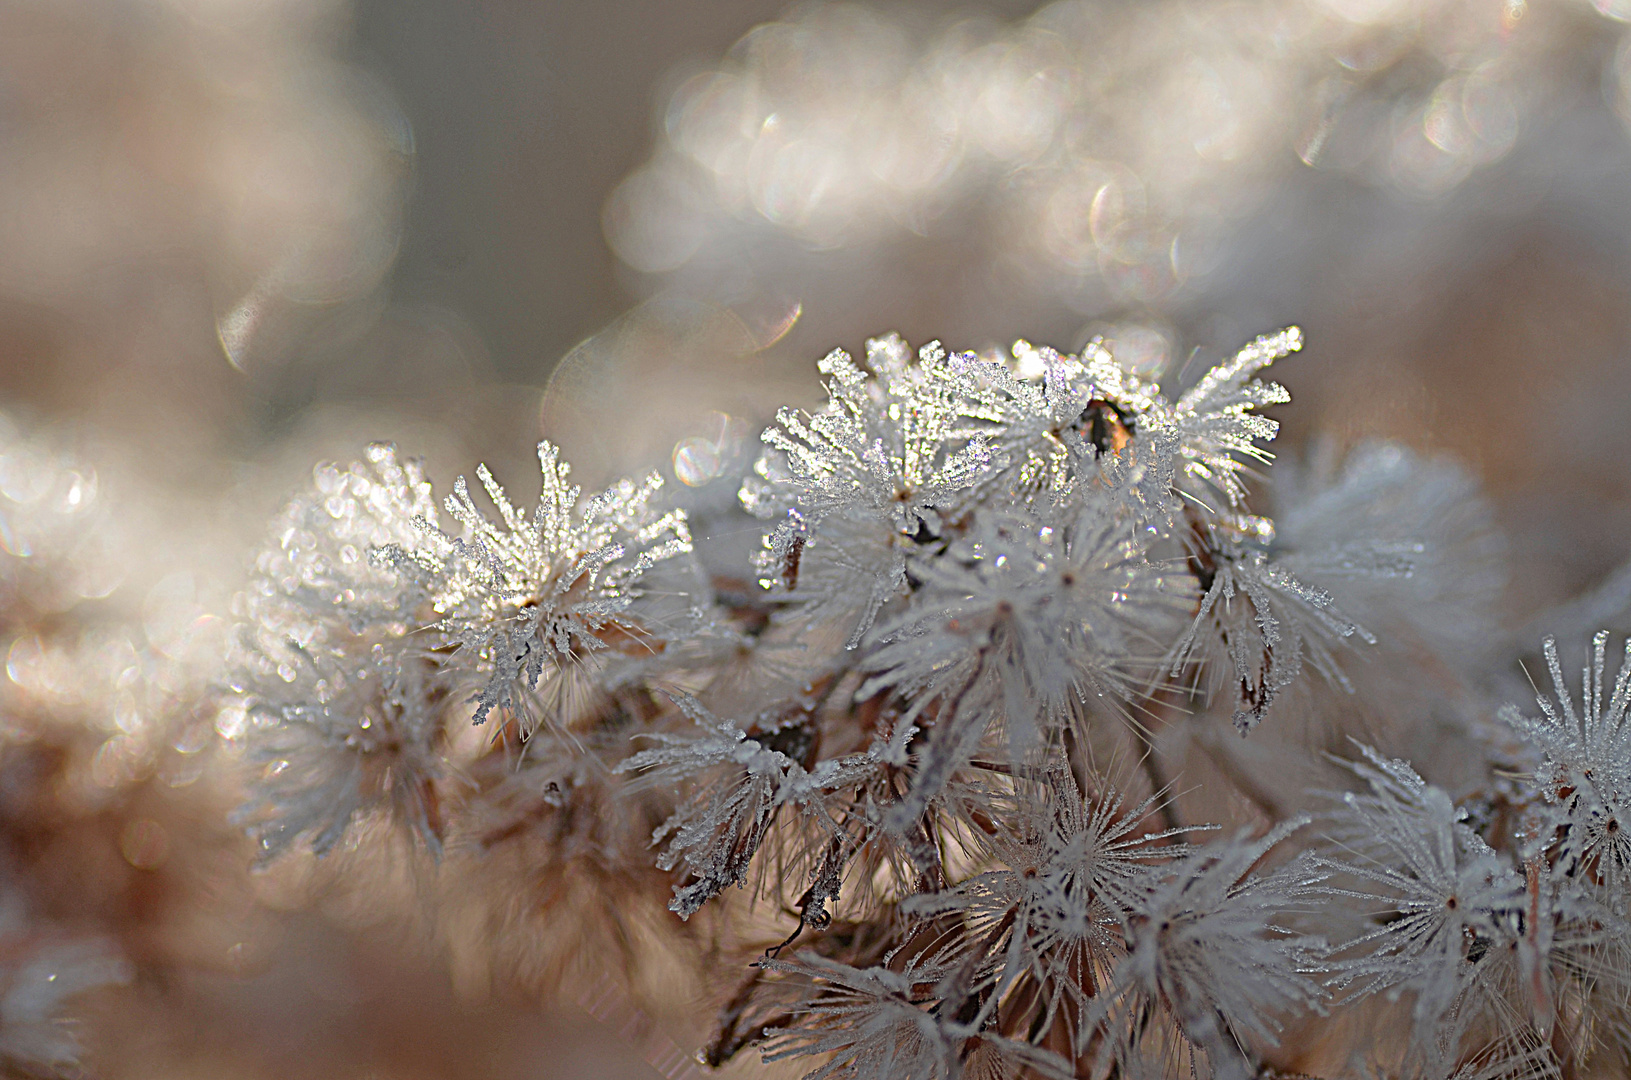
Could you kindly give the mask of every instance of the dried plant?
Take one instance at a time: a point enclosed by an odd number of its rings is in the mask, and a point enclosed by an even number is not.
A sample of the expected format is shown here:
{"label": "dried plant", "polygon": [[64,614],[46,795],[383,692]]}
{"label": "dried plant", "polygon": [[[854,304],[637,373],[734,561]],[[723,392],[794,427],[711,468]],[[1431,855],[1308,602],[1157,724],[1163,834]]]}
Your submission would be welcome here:
{"label": "dried plant", "polygon": [[[584,497],[548,443],[537,510],[518,510],[485,468],[478,471],[497,524],[460,480],[445,506],[460,532],[443,530],[420,467],[381,445],[348,470],[327,466],[281,516],[242,601],[226,688],[246,722],[234,735],[260,770],[241,815],[270,861],[304,845],[320,857],[367,820],[395,822],[490,912],[454,943],[533,956],[532,977],[616,968],[639,993],[665,955],[725,1003],[701,1059],[715,1066],[757,1043],[768,1060],[813,1057],[812,1077],[1575,1076],[1631,1053],[1627,705],[1631,667],[1606,689],[1602,635],[1579,702],[1548,639],[1555,698],[1541,697],[1542,718],[1467,719],[1486,656],[1463,633],[1489,627],[1500,545],[1476,491],[1456,465],[1381,443],[1296,467],[1255,514],[1277,425],[1257,410],[1288,400],[1261,372],[1303,344],[1296,328],[1258,339],[1187,386],[1165,386],[1122,367],[1101,342],[1074,356],[1020,342],[1007,357],[873,339],[862,362],[836,351],[821,362],[829,401],[811,414],[783,408],[742,473],[740,508],[668,493],[657,475]],[[1350,705],[1382,682],[1393,688],[1370,705],[1456,749],[1464,763],[1454,795],[1356,739],[1388,733]],[[766,523],[756,570],[699,541],[756,518]],[[1186,787],[1179,772],[1195,747],[1217,768],[1216,784]],[[1354,1016],[1398,1014],[1386,1038],[1358,1037]],[[716,977],[726,956],[743,964],[734,987]]]}

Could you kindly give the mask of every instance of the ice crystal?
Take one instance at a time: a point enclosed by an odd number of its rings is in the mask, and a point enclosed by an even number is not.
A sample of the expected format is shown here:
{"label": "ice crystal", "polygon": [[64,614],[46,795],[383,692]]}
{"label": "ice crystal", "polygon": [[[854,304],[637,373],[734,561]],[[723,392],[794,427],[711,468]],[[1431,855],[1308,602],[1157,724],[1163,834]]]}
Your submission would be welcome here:
{"label": "ice crystal", "polygon": [[[1277,1042],[1281,1016],[1320,1009],[1322,999],[1316,943],[1303,938],[1287,926],[1291,914],[1307,906],[1320,876],[1303,860],[1275,872],[1251,872],[1266,854],[1305,822],[1294,819],[1254,841],[1242,836],[1198,849],[1155,873],[1124,918],[1128,952],[1088,1015],[1088,1026],[1105,1032],[1100,1055],[1135,1058],[1148,1050],[1138,1044],[1139,1014],[1156,1007],[1168,1013],[1191,1046],[1204,1054],[1212,1077],[1254,1077],[1258,1053]],[[1171,1074],[1180,1063],[1162,1061]]]}
{"label": "ice crystal", "polygon": [[[393,821],[460,866],[448,897],[483,928],[539,942],[527,963],[567,977],[599,947],[644,970],[644,944],[661,936],[754,961],[726,1001],[705,1060],[717,1065],[756,1041],[769,1061],[810,1057],[813,1078],[1093,1077],[1265,1080],[1344,1055],[1347,1075],[1472,1080],[1580,1075],[1602,1055],[1631,1053],[1631,650],[1611,688],[1600,634],[1579,697],[1570,694],[1553,640],[1544,644],[1554,694],[1492,726],[1488,669],[1500,550],[1489,511],[1460,467],[1384,442],[1296,458],[1265,479],[1276,424],[1259,411],[1287,398],[1261,371],[1303,343],[1296,328],[1260,338],[1180,392],[1093,341],[1076,356],[1019,341],[1008,356],[910,348],[894,334],[869,341],[864,363],[836,351],[821,362],[828,402],[812,413],[781,409],[735,499],[681,497],[708,541],[691,559],[691,522],[651,476],[584,498],[552,444],[540,444],[541,501],[524,515],[482,467],[483,505],[461,479],[440,520],[421,469],[380,445],[349,469],[325,467],[283,513],[238,602],[224,729],[259,767],[239,815],[267,859],[304,844],[321,856],[368,818]],[[1449,762],[1449,777],[1366,748],[1346,766],[1310,751],[1342,745],[1343,724],[1374,721],[1375,743],[1418,721],[1412,744]],[[1328,798],[1310,786],[1320,772],[1355,789],[1332,795],[1316,829],[1286,809]],[[1249,743],[1222,742],[1208,701],[1213,693]],[[497,865],[527,902],[480,894]],[[1374,1013],[1399,1034],[1366,1043],[1353,1020]],[[17,685],[36,685],[28,642],[13,647]],[[492,715],[495,739],[456,734]],[[1214,768],[1232,784],[1221,796],[1204,782]]]}
{"label": "ice crystal", "polygon": [[1157,475],[1180,477],[1197,487],[1189,493],[1202,497],[1208,490],[1223,495],[1230,509],[1241,505],[1247,493],[1241,475],[1248,461],[1267,461],[1267,455],[1255,444],[1275,438],[1279,423],[1251,410],[1291,400],[1282,386],[1255,378],[1263,368],[1303,347],[1301,328],[1292,327],[1256,339],[1228,360],[1212,368],[1194,385],[1171,402],[1157,386],[1122,368],[1101,342],[1092,343],[1082,354],[1087,374],[1109,401],[1133,420],[1135,440],[1141,431],[1149,438],[1169,433],[1178,459],[1169,469],[1157,466]]}
{"label": "ice crystal", "polygon": [[804,763],[767,744],[776,739],[777,730],[752,739],[733,722],[716,718],[687,696],[676,696],[676,704],[702,731],[691,737],[658,733],[649,736],[662,745],[635,754],[618,766],[621,771],[648,771],[648,780],[679,788],[698,787],[689,803],[657,829],[652,842],[669,841],[657,866],[667,871],[683,863],[695,880],[676,889],[670,909],[687,918],[725,888],[741,884],[778,811],[784,806],[794,807],[836,838],[843,837],[842,827],[824,811],[822,793],[849,787],[877,765],[869,753]]}
{"label": "ice crystal", "polygon": [[[1090,1032],[1086,1023],[1096,989],[1125,958],[1125,922],[1146,891],[1152,869],[1189,853],[1181,830],[1150,830],[1158,801],[1154,796],[1134,806],[1103,778],[1092,777],[1096,790],[1085,796],[1067,770],[1055,770],[1045,780],[1052,793],[1014,807],[1012,821],[994,822],[987,854],[1003,868],[976,875],[943,892],[913,896],[902,907],[923,924],[918,936],[935,942],[930,955],[944,967],[975,964],[981,993],[995,1007],[990,1020],[1072,1059],[1085,1050]],[[955,934],[946,931],[949,916],[958,920]]]}
{"label": "ice crystal", "polygon": [[1193,622],[1171,651],[1171,675],[1178,676],[1190,661],[1198,662],[1214,684],[1231,684],[1235,692],[1234,724],[1244,735],[1261,722],[1280,693],[1298,679],[1307,658],[1325,675],[1346,684],[1332,651],[1343,639],[1355,636],[1372,643],[1375,639],[1366,629],[1346,619],[1329,593],[1304,583],[1275,557],[1268,542],[1273,537],[1273,524],[1265,519],[1225,519],[1207,522],[1193,515],[1190,562],[1204,591]]}
{"label": "ice crystal", "polygon": [[808,995],[795,1012],[802,1020],[771,1037],[764,1045],[765,1061],[812,1055],[831,1055],[827,1063],[806,1075],[804,1080],[952,1080],[965,1076],[1005,1078],[1029,1074],[1064,1078],[1072,1075],[1068,1061],[1043,1050],[981,1030],[971,1014],[977,1007],[966,968],[949,969],[909,961],[899,972],[883,966],[859,969],[815,955],[796,962],[764,960],[761,967],[810,981]]}
{"label": "ice crystal", "polygon": [[1206,515],[1191,507],[1185,513],[1190,565],[1205,593],[1194,623],[1171,654],[1173,676],[1198,660],[1203,683],[1214,693],[1227,686],[1233,690],[1235,723],[1243,733],[1255,727],[1309,666],[1329,683],[1352,694],[1351,672],[1366,660],[1363,647],[1398,641],[1390,661],[1411,660],[1438,673],[1466,663],[1476,651],[1467,645],[1478,627],[1489,627],[1494,596],[1502,583],[1494,568],[1499,550],[1488,511],[1462,470],[1449,463],[1420,457],[1394,444],[1368,442],[1337,463],[1327,452],[1303,468],[1283,463],[1277,468],[1270,517],[1235,514]]}
{"label": "ice crystal", "polygon": [[304,837],[318,855],[332,849],[356,817],[382,808],[407,825],[433,850],[439,849],[442,824],[434,785],[445,769],[440,732],[451,676],[429,641],[414,632],[428,599],[411,578],[368,555],[379,546],[419,544],[419,523],[435,513],[419,463],[399,461],[393,447],[375,445],[364,461],[343,469],[319,467],[311,491],[287,505],[238,605],[243,619],[234,649],[233,688],[244,696],[251,727],[247,740],[250,759],[262,768],[238,817],[249,826],[265,859],[273,858]]}
{"label": "ice crystal", "polygon": [[1040,486],[1057,494],[1084,462],[1135,497],[1146,518],[1170,511],[1174,485],[1181,479],[1196,488],[1191,494],[1220,493],[1233,508],[1247,495],[1240,475],[1247,461],[1267,461],[1257,442],[1273,440],[1279,424],[1251,410],[1290,400],[1283,387],[1254,378],[1262,368],[1302,347],[1302,331],[1294,326],[1256,340],[1171,402],[1157,385],[1120,365],[1103,340],[1095,339],[1076,357],[1021,340],[1013,346],[1013,364],[966,353],[954,356],[948,369],[959,412],[992,425],[989,439],[1010,471],[1003,476],[1021,491]]}
{"label": "ice crystal", "polygon": [[1497,1039],[1475,1053],[1468,1055],[1449,1077],[1449,1080],[1560,1080],[1563,1074],[1555,1057],[1547,1046],[1530,1037],[1526,1038],[1521,1035],[1509,1035]]}
{"label": "ice crystal", "polygon": [[1328,445],[1319,446],[1306,462],[1280,460],[1275,467],[1271,505],[1279,560],[1299,575],[1335,592],[1344,606],[1369,621],[1403,623],[1415,629],[1414,639],[1443,651],[1467,652],[1467,639],[1488,631],[1491,605],[1502,584],[1498,567],[1501,545],[1492,522],[1492,513],[1467,470],[1450,460],[1424,456],[1393,442],[1366,442],[1339,459]]}
{"label": "ice crystal", "polygon": [[570,467],[551,443],[541,442],[537,451],[543,479],[539,503],[530,519],[516,508],[484,465],[476,473],[500,518],[495,523],[478,508],[462,476],[444,507],[466,534],[458,538],[427,523],[420,549],[387,548],[388,557],[398,566],[418,566],[427,577],[440,633],[480,664],[487,678],[472,698],[474,723],[481,724],[496,708],[518,716],[525,736],[544,723],[561,719],[563,688],[558,675],[600,661],[606,655],[637,655],[662,648],[664,629],[641,616],[641,576],[661,562],[692,550],[684,512],[655,505],[663,480],[654,473],[637,483],[626,479],[587,499],[569,480]]}
{"label": "ice crystal", "polygon": [[1128,910],[1138,899],[1149,869],[1190,853],[1185,837],[1192,832],[1204,832],[1211,827],[1155,828],[1161,797],[1151,796],[1135,804],[1111,780],[1090,773],[1086,778],[1092,790],[1083,793],[1068,769],[1053,769],[1043,775],[1044,793],[1029,798],[1011,797],[1017,805],[992,824],[993,834],[984,842],[992,859],[1007,867],[971,879],[945,892],[908,901],[907,910],[923,916],[946,910],[969,912],[991,907],[991,899],[1000,896],[1047,897],[1046,904],[1056,909],[1087,905],[1108,905],[1109,910]]}
{"label": "ice crystal", "polygon": [[1536,695],[1543,718],[1529,719],[1510,706],[1502,716],[1534,743],[1544,756],[1537,778],[1548,806],[1545,835],[1556,837],[1555,857],[1574,880],[1588,885],[1599,899],[1623,917],[1631,913],[1631,793],[1631,727],[1626,723],[1631,704],[1631,640],[1626,643],[1624,658],[1611,689],[1605,682],[1607,631],[1594,636],[1591,665],[1583,672],[1581,697],[1577,701],[1566,683],[1555,639],[1547,637],[1542,645],[1555,696]]}
{"label": "ice crystal", "polygon": [[1516,916],[1524,907],[1524,880],[1464,822],[1464,817],[1444,791],[1425,782],[1405,762],[1386,759],[1365,746],[1364,760],[1351,766],[1370,791],[1346,794],[1332,824],[1331,839],[1341,857],[1326,863],[1328,869],[1358,883],[1351,887],[1333,886],[1333,895],[1359,898],[1378,925],[1337,946],[1335,986],[1356,993],[1412,994],[1415,1048],[1428,1060],[1437,1061],[1452,1053],[1481,1002],[1496,998],[1499,960],[1512,951],[1518,937]]}
{"label": "ice crystal", "polygon": [[[848,645],[855,647],[883,605],[905,592],[905,556],[918,544],[936,539],[966,492],[991,464],[984,434],[964,428],[949,389],[912,364],[903,342],[894,337],[868,341],[868,372],[839,349],[818,365],[828,380],[828,406],[813,415],[784,407],[762,437],[771,451],[754,467],[759,479],[743,487],[743,502],[758,515],[783,517],[766,542],[765,587],[781,587],[810,608],[850,622]],[[944,356],[936,343],[922,349],[922,365],[933,368]]]}
{"label": "ice crystal", "polygon": [[966,353],[954,354],[940,373],[953,389],[958,413],[985,425],[999,468],[981,482],[986,488],[1004,485],[1017,494],[1044,493],[1057,498],[1069,491],[1082,460],[1124,449],[1132,437],[1126,414],[1102,396],[1081,359],[1021,340],[1012,347],[1013,362]]}
{"label": "ice crystal", "polygon": [[271,543],[256,557],[256,576],[244,598],[250,629],[307,641],[331,625],[362,626],[387,619],[412,620],[425,596],[397,574],[369,557],[372,550],[393,545],[415,552],[421,547],[419,522],[437,520],[431,488],[417,459],[400,460],[395,447],[384,443],[368,446],[365,460],[342,469],[329,464],[317,467],[308,493],[288,503],[271,529]]}
{"label": "ice crystal", "polygon": [[859,692],[864,696],[887,685],[922,702],[936,700],[969,682],[981,670],[992,673],[1002,690],[1000,712],[1011,728],[1034,739],[1036,730],[1061,725],[1078,701],[1112,691],[1128,694],[1130,674],[1158,640],[1162,617],[1183,601],[1179,583],[1147,560],[1146,539],[1101,506],[1089,504],[1036,517],[989,516],[973,534],[948,549],[915,557],[907,570],[918,587],[913,613],[881,629],[863,667],[879,673]]}
{"label": "ice crystal", "polygon": [[[443,825],[435,784],[447,770],[441,742],[441,717],[450,685],[438,659],[400,640],[371,641],[365,636],[338,648],[311,646],[287,651],[284,670],[293,670],[297,683],[246,682],[252,694],[251,717],[258,726],[250,738],[251,757],[263,770],[238,818],[248,825],[265,859],[274,858],[303,837],[318,856],[326,853],[340,840],[353,820],[378,807],[389,811],[434,852],[439,852]],[[316,698],[302,692],[305,686],[317,688]]]}
{"label": "ice crystal", "polygon": [[1096,501],[1078,505],[1056,504],[1042,517],[991,515],[962,542],[912,559],[907,571],[918,586],[912,610],[880,629],[861,666],[870,676],[858,693],[863,698],[885,690],[905,700],[907,721],[916,722],[931,708],[933,733],[904,815],[918,813],[991,725],[1001,725],[1020,753],[1082,718],[1085,703],[1100,696],[1129,696],[1141,663],[1148,664],[1157,652],[1160,631],[1182,597],[1181,584],[1145,559],[1145,534]]}

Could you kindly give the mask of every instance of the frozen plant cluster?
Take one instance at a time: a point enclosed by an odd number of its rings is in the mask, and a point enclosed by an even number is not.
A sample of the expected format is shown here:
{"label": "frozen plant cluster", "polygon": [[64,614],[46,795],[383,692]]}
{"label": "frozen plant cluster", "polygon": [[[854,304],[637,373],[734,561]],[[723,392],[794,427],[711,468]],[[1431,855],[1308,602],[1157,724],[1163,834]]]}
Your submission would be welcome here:
{"label": "frozen plant cluster", "polygon": [[959,353],[886,336],[820,361],[827,402],[813,412],[784,407],[732,479],[676,493],[655,473],[586,495],[553,445],[540,444],[541,494],[521,508],[485,467],[438,505],[421,464],[380,443],[350,467],[324,465],[278,518],[237,603],[225,689],[244,722],[232,733],[254,770],[240,815],[268,865],[304,849],[334,859],[403,840],[427,853],[434,889],[486,905],[486,932],[557,980],[612,962],[634,978],[652,948],[690,957],[720,1013],[699,1058],[714,1067],[753,1047],[768,1061],[805,1058],[812,1078],[1521,1078],[1616,1075],[1631,1059],[1631,654],[1610,686],[1603,635],[1577,688],[1549,638],[1538,711],[1503,707],[1524,652],[1495,626],[1503,550],[1475,486],[1457,465],[1393,444],[1322,447],[1269,469],[1277,423],[1262,411],[1290,400],[1263,372],[1304,344],[1294,327],[1258,339],[1194,378],[1139,374],[1097,340],[1071,356],[1020,340],[1008,354]]}

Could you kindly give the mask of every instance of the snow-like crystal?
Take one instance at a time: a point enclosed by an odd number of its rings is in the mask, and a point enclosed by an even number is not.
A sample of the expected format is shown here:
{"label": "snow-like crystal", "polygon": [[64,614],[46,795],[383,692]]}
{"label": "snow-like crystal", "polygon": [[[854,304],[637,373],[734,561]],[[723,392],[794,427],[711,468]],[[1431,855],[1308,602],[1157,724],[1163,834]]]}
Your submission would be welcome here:
{"label": "snow-like crystal", "polygon": [[550,442],[537,446],[543,484],[537,508],[529,518],[516,508],[484,465],[476,473],[499,518],[496,523],[480,510],[461,476],[444,507],[464,529],[463,537],[444,532],[427,519],[417,549],[395,546],[385,549],[392,564],[420,569],[436,615],[435,630],[464,653],[486,678],[473,697],[473,722],[480,724],[496,709],[518,716],[524,737],[545,722],[566,721],[562,675],[618,655],[640,655],[661,647],[665,630],[641,615],[641,577],[655,565],[692,550],[684,512],[658,506],[662,478],[654,473],[639,482],[626,479],[587,499],[569,480],[570,468]]}

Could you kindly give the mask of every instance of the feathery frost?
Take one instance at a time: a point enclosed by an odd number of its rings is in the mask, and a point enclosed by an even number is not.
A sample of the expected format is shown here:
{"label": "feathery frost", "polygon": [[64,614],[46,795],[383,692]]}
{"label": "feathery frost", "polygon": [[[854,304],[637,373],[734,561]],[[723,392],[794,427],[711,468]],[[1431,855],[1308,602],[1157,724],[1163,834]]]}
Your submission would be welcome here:
{"label": "feathery frost", "polygon": [[848,645],[855,648],[882,606],[906,590],[906,554],[923,543],[934,543],[964,494],[991,464],[984,434],[964,428],[947,384],[934,376],[944,357],[937,343],[923,347],[920,368],[911,364],[909,351],[898,336],[868,341],[868,372],[839,349],[820,362],[821,373],[827,377],[828,405],[812,416],[784,407],[762,437],[770,452],[755,465],[756,478],[743,487],[743,504],[757,516],[782,518],[766,541],[762,585],[785,588],[807,606],[850,623]]}
{"label": "feathery frost", "polygon": [[1154,1049],[1163,1067],[1176,1072],[1179,1054],[1202,1053],[1213,1078],[1255,1077],[1260,1051],[1277,1043],[1282,1016],[1319,1010],[1322,998],[1316,945],[1285,925],[1291,915],[1307,904],[1318,878],[1307,861],[1297,861],[1276,872],[1252,873],[1253,868],[1275,846],[1306,822],[1295,818],[1255,841],[1243,835],[1195,850],[1155,872],[1125,917],[1127,953],[1088,1016],[1089,1027],[1104,1033],[1101,1055],[1127,1057],[1130,1072],[1143,1071],[1133,1063],[1153,1049],[1138,1037],[1139,1017],[1154,1010],[1165,1012],[1190,1046],[1174,1055],[1175,1042],[1161,1039]]}
{"label": "feathery frost", "polygon": [[[678,494],[708,546],[692,553],[692,522],[653,474],[585,498],[552,444],[540,444],[540,503],[523,514],[483,466],[481,503],[461,479],[439,515],[420,466],[379,445],[347,470],[325,466],[279,518],[238,603],[229,679],[247,757],[258,766],[239,814],[264,857],[331,850],[364,819],[386,818],[459,867],[449,907],[532,941],[571,926],[535,968],[576,973],[598,942],[638,971],[647,942],[744,961],[703,1057],[714,1065],[757,1043],[767,1060],[808,1059],[811,1078],[1249,1080],[1295,1076],[1484,1080],[1575,1076],[1631,1058],[1631,649],[1611,687],[1601,634],[1578,696],[1570,692],[1554,641],[1542,645],[1552,682],[1536,719],[1490,700],[1501,545],[1488,508],[1459,466],[1383,442],[1292,460],[1262,501],[1255,492],[1287,393],[1261,373],[1303,344],[1295,327],[1259,338],[1185,387],[1128,369],[1097,339],[1075,356],[1020,341],[1005,355],[910,348],[896,335],[869,340],[864,362],[836,350],[819,363],[828,401],[814,412],[780,409],[735,500]],[[1361,745],[1356,762],[1319,756],[1359,733],[1349,713],[1378,721],[1367,743],[1417,723],[1414,743],[1453,759],[1449,778]],[[1192,749],[1232,785],[1220,795],[1196,785]],[[527,899],[481,897],[481,882],[502,872]],[[1314,792],[1281,762],[1344,791]],[[1280,809],[1325,802],[1315,820]],[[728,538],[761,538],[758,559]],[[464,730],[495,716],[493,739]],[[1248,744],[1219,741],[1230,720]]]}
{"label": "feathery frost", "polygon": [[1356,886],[1335,889],[1333,894],[1361,899],[1380,924],[1337,947],[1337,986],[1358,993],[1412,994],[1415,1048],[1433,1062],[1454,1051],[1466,1026],[1478,1015],[1479,996],[1493,1000],[1499,963],[1516,941],[1514,917],[1523,907],[1524,879],[1470,828],[1444,791],[1425,782],[1405,762],[1387,759],[1363,746],[1364,761],[1351,766],[1370,789],[1368,793],[1347,793],[1332,823],[1331,844],[1344,856],[1327,864],[1331,871],[1355,880]]}
{"label": "feathery frost", "polygon": [[665,628],[650,624],[639,609],[641,576],[658,563],[692,550],[684,512],[654,505],[663,480],[654,473],[637,483],[626,479],[587,499],[568,479],[570,468],[553,445],[542,441],[537,448],[543,483],[538,504],[530,519],[515,507],[484,465],[476,473],[500,520],[493,522],[476,504],[462,476],[444,507],[464,529],[462,538],[444,532],[426,518],[423,543],[416,548],[390,547],[385,556],[398,567],[418,566],[431,595],[438,633],[473,658],[487,679],[471,699],[477,725],[497,708],[519,717],[524,737],[543,723],[561,720],[561,696],[551,694],[561,673],[602,661],[608,655],[636,655],[661,648]]}
{"label": "feathery frost", "polygon": [[1631,703],[1631,640],[1627,641],[1620,669],[1611,688],[1605,682],[1607,631],[1594,636],[1591,665],[1583,672],[1581,697],[1577,701],[1566,684],[1555,638],[1546,637],[1543,649],[1555,696],[1536,695],[1543,718],[1527,719],[1513,706],[1503,711],[1503,717],[1530,740],[1543,756],[1536,778],[1546,803],[1542,839],[1556,838],[1554,856],[1573,879],[1587,887],[1622,918],[1631,914],[1631,805],[1631,729],[1626,722]]}
{"label": "feathery frost", "polygon": [[1178,677],[1189,663],[1197,663],[1212,686],[1231,685],[1235,692],[1234,724],[1243,735],[1260,723],[1281,692],[1298,680],[1307,659],[1323,674],[1347,686],[1332,651],[1345,639],[1354,636],[1374,644],[1374,637],[1362,627],[1345,619],[1331,594],[1303,583],[1273,556],[1274,522],[1261,518],[1206,521],[1192,514],[1193,531],[1189,561],[1204,592],[1192,624],[1170,653],[1171,675]]}
{"label": "feathery frost", "polygon": [[654,833],[653,842],[669,841],[656,865],[667,871],[683,863],[696,880],[676,889],[670,909],[687,918],[726,887],[743,884],[750,864],[781,806],[792,806],[842,842],[843,827],[824,811],[823,796],[831,790],[849,788],[875,768],[876,758],[864,753],[807,765],[772,745],[780,741],[797,754],[793,740],[778,740],[775,728],[753,739],[731,721],[717,719],[686,695],[674,696],[680,711],[702,729],[700,734],[685,736],[657,733],[648,736],[662,745],[633,754],[618,766],[619,771],[645,771],[647,783],[664,783],[676,790],[696,787],[691,799]]}
{"label": "feathery frost", "polygon": [[310,492],[288,504],[273,531],[273,542],[258,556],[255,576],[237,602],[241,621],[233,650],[232,689],[243,695],[249,721],[248,755],[262,769],[238,818],[250,828],[264,859],[272,859],[303,837],[319,855],[331,850],[358,816],[385,809],[433,850],[439,850],[442,826],[436,782],[443,776],[442,722],[451,676],[430,641],[415,631],[429,598],[407,577],[369,555],[385,544],[417,544],[419,523],[435,513],[419,463],[399,461],[392,446],[370,446],[367,459],[345,469],[320,466]]}

